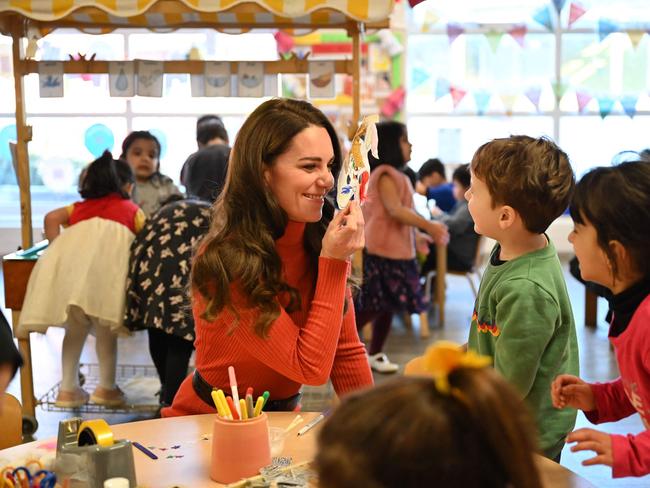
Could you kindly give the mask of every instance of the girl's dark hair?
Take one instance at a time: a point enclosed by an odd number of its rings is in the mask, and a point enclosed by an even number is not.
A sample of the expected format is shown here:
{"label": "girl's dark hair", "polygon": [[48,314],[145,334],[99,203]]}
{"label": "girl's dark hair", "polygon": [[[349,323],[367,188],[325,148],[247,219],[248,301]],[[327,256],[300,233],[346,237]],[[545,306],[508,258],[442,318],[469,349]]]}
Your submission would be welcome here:
{"label": "girl's dark hair", "polygon": [[413,488],[438,486],[472,488],[542,488],[533,454],[538,450],[530,416],[519,395],[492,368],[478,369],[459,368],[448,375],[452,394],[441,394],[430,377],[407,377],[389,381],[377,387],[349,396],[325,423],[318,437],[318,451],[315,462],[320,488]]}
{"label": "girl's dark hair", "polygon": [[134,181],[134,176],[131,168],[126,162],[119,160],[114,160],[109,150],[105,152],[97,159],[84,168],[80,177],[79,192],[82,198],[87,199],[100,198],[112,193],[117,193],[126,199],[130,198],[129,194],[123,189],[124,185]]}
{"label": "girl's dark hair", "polygon": [[368,154],[371,171],[380,165],[385,164],[389,165],[401,171],[406,164],[404,159],[399,140],[406,132],[406,127],[403,123],[395,121],[383,121],[376,124],[378,140],[378,153],[379,159],[374,158],[370,153]]}
{"label": "girl's dark hair", "polygon": [[[322,127],[327,130],[333,149],[334,158],[331,172],[336,176],[341,166],[341,153],[337,135],[331,123],[321,111],[305,101],[277,98],[264,102],[247,118],[238,134],[231,152],[225,186],[214,207],[211,228],[204,240],[193,263],[191,281],[192,288],[204,297],[206,305],[202,318],[212,321],[225,307],[232,305],[230,286],[236,280],[250,307],[256,307],[260,312],[253,329],[261,337],[265,337],[271,324],[281,314],[277,296],[286,292],[289,297],[287,311],[295,311],[301,306],[298,292],[284,281],[282,274],[282,263],[275,247],[275,240],[283,234],[289,219],[265,181],[264,172],[273,165],[278,157],[287,151],[296,135],[310,126]],[[321,221],[306,225],[304,243],[315,276],[323,237],[334,212],[334,205],[326,198]]]}
{"label": "girl's dark hair", "polygon": [[160,165],[161,144],[160,143],[156,136],[154,136],[151,132],[147,131],[133,131],[125,137],[122,143],[122,153],[120,159],[127,161],[127,154],[128,150],[135,141],[141,139],[153,141],[157,148],[158,162],[154,174],[159,173]]}
{"label": "girl's dark hair", "polygon": [[471,185],[471,179],[470,164],[465,164],[457,167],[454,171],[452,175],[452,181],[456,180],[460,183],[463,188],[469,188]]}
{"label": "girl's dark hair", "polygon": [[646,278],[650,276],[650,190],[650,161],[634,161],[619,164],[615,166],[594,168],[584,175],[577,185],[570,207],[570,214],[575,223],[584,225],[586,220],[596,229],[598,245],[606,254],[611,264],[614,277],[620,277],[618,265],[610,241],[619,241],[631,256],[633,266]]}

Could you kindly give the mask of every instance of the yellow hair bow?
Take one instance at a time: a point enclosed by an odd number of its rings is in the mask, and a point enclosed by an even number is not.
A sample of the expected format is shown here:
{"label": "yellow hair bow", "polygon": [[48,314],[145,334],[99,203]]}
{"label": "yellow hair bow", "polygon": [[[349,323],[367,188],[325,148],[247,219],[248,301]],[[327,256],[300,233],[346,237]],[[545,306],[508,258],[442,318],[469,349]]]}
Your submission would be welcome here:
{"label": "yellow hair bow", "polygon": [[446,394],[450,394],[450,386],[448,380],[448,375],[457,368],[470,368],[481,369],[490,365],[492,361],[490,357],[480,355],[471,350],[466,352],[463,349],[461,345],[450,341],[438,341],[429,347],[422,358],[421,368],[423,373],[430,373],[433,377],[438,391]]}

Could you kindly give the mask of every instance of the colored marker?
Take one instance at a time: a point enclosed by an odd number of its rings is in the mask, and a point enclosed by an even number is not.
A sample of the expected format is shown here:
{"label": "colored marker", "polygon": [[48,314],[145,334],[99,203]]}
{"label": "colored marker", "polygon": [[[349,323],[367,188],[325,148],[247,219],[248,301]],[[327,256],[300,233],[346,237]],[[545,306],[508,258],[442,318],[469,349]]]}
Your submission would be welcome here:
{"label": "colored marker", "polygon": [[231,389],[234,405],[240,418],[241,414],[239,402],[238,388],[235,373],[234,367],[229,365],[228,371]]}
{"label": "colored marker", "polygon": [[247,409],[249,413],[249,416],[251,419],[254,415],[254,407],[252,393],[249,395],[248,393],[246,396],[246,401]]}
{"label": "colored marker", "polygon": [[254,417],[258,416],[260,415],[264,404],[264,400],[262,396],[259,396],[257,400],[255,406],[254,413]]}
{"label": "colored marker", "polygon": [[216,390],[211,390],[211,395],[219,416],[224,417],[226,416],[226,413],[224,412],[222,407]]}
{"label": "colored marker", "polygon": [[247,420],[248,418],[248,414],[245,400],[244,399],[240,399],[239,401],[241,413],[242,413],[242,420]]}
{"label": "colored marker", "polygon": [[234,420],[239,420],[240,416],[232,398],[232,397],[228,396],[226,399],[230,411]]}
{"label": "colored marker", "polygon": [[270,395],[269,391],[264,391],[262,395],[263,399],[264,397],[264,402],[263,407],[267,405],[266,404],[270,396]]}
{"label": "colored marker", "polygon": [[298,431],[297,436],[301,436],[305,434],[323,420],[330,414],[330,409],[324,411],[308,423],[302,428]]}
{"label": "colored marker", "polygon": [[153,460],[157,460],[158,456],[138,442],[132,441],[132,445],[138,449]]}
{"label": "colored marker", "polygon": [[223,390],[219,389],[218,391],[217,389],[217,395],[219,399],[219,401],[223,409],[226,414],[226,418],[231,419],[233,418],[231,413],[227,402]]}
{"label": "colored marker", "polygon": [[252,396],[253,394],[253,389],[252,387],[248,387],[246,391],[246,395],[248,395]]}

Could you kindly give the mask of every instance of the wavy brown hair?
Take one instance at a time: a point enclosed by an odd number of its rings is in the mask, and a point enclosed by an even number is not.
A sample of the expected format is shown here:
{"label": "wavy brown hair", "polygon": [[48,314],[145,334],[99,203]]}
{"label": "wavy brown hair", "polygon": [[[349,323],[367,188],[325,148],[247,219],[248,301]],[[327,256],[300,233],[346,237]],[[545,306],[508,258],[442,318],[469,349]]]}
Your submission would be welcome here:
{"label": "wavy brown hair", "polygon": [[542,488],[534,457],[537,447],[533,424],[526,408],[519,396],[492,368],[477,369],[459,368],[449,373],[448,380],[455,394],[443,394],[437,390],[433,379],[424,377],[408,377],[390,381],[367,391],[348,396],[323,426],[318,438],[318,451],[315,462],[320,488],[414,488],[438,486],[472,488]]}
{"label": "wavy brown hair", "polygon": [[[266,337],[272,323],[280,314],[279,294],[287,293],[290,299],[286,309],[289,313],[301,308],[299,293],[282,279],[282,262],[276,250],[274,241],[283,235],[289,218],[264,180],[265,170],[271,167],[279,156],[287,151],[296,135],[311,125],[325,128],[331,140],[334,156],[332,171],[336,177],[341,166],[341,152],[336,132],[329,120],[321,111],[305,101],[277,98],[263,103],[247,118],[237,136],[231,153],[225,187],[214,207],[211,227],[193,263],[191,279],[192,288],[198,291],[206,301],[206,307],[201,317],[211,321],[227,306],[237,315],[232,303],[231,286],[234,282],[248,301],[244,306],[257,308],[260,312],[254,327],[259,336]],[[306,225],[304,243],[315,275],[325,231],[334,213],[334,205],[326,198],[321,221]]]}

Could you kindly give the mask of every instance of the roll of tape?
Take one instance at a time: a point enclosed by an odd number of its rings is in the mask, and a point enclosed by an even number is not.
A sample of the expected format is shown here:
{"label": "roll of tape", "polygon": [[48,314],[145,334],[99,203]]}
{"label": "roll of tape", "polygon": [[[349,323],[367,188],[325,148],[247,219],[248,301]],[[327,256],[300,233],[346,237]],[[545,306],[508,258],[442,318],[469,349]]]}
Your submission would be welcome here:
{"label": "roll of tape", "polygon": [[110,446],[114,444],[113,434],[108,424],[102,419],[95,419],[82,422],[79,428],[77,438],[78,446],[97,445],[104,447]]}

